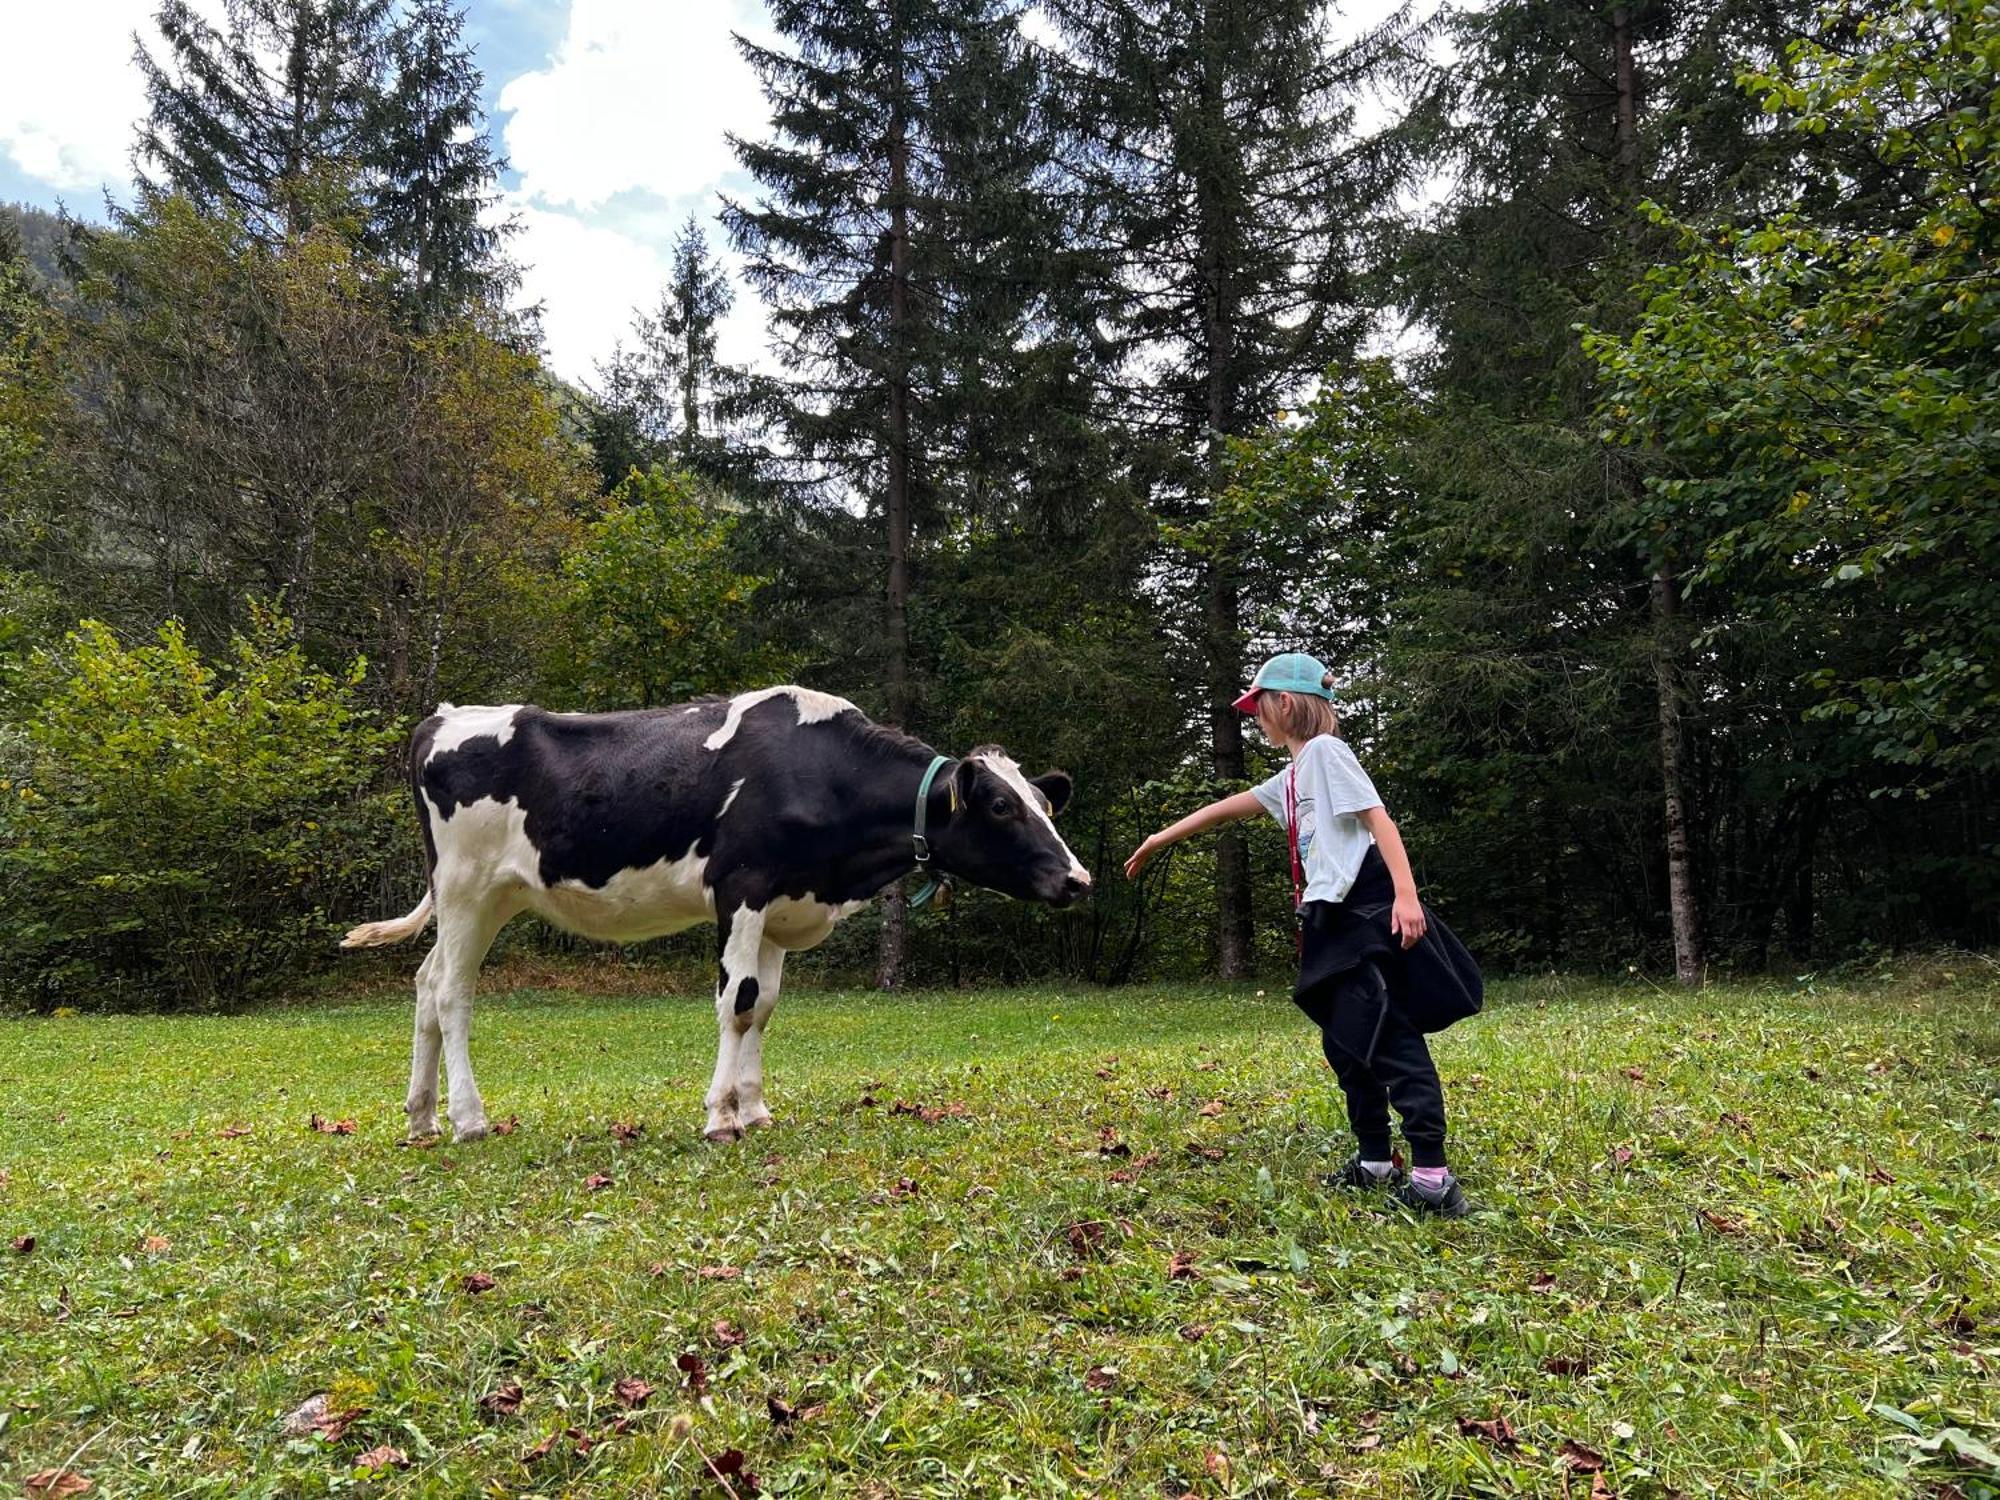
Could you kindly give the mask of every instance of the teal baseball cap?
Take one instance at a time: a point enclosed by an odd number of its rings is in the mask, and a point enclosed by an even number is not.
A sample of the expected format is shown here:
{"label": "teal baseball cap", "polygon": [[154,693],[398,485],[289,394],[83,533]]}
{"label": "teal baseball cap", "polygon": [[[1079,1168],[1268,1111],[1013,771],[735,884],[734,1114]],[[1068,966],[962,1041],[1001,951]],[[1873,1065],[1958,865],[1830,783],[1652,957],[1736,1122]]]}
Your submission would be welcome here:
{"label": "teal baseball cap", "polygon": [[1264,691],[1285,691],[1309,694],[1331,700],[1332,692],[1323,684],[1329,670],[1317,658],[1305,653],[1283,653],[1270,658],[1256,673],[1251,685],[1234,703],[1235,709],[1245,714],[1255,713],[1259,695]]}

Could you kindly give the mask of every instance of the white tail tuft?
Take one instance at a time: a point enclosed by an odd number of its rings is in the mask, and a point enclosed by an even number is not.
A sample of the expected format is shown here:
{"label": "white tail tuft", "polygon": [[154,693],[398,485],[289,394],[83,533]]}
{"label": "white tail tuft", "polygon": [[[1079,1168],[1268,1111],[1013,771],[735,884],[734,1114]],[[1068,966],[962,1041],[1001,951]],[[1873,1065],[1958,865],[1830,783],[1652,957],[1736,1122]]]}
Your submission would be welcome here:
{"label": "white tail tuft", "polygon": [[433,911],[432,893],[427,889],[419,905],[405,917],[360,925],[349,931],[340,944],[344,950],[388,945],[405,941],[420,933],[429,922]]}

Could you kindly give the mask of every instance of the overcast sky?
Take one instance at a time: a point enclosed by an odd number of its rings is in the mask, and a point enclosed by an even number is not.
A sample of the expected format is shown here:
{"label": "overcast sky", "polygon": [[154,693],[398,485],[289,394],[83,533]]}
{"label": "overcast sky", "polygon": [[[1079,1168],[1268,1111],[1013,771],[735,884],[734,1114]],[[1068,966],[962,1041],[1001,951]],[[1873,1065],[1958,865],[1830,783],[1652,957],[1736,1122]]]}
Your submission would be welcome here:
{"label": "overcast sky", "polygon": [[[719,251],[724,237],[713,221],[720,191],[749,196],[753,185],[734,165],[724,134],[762,135],[766,111],[761,94],[731,40],[731,32],[771,41],[762,0],[475,0],[467,24],[483,74],[489,120],[511,167],[503,179],[505,207],[521,224],[512,251],[525,268],[524,298],[542,304],[550,362],[566,378],[587,378],[629,326],[632,308],[654,302],[675,232],[691,211],[702,219]],[[65,0],[62,4],[10,6],[7,47],[0,50],[0,198],[100,218],[105,194],[129,198],[131,144],[145,98],[133,57],[135,32],[152,41],[154,0]],[[736,307],[721,333],[722,357],[747,364],[763,360],[763,314],[752,293],[738,285]],[[1349,0],[1348,21],[1357,26],[1389,11],[1387,0]],[[198,0],[198,8],[219,13],[218,0]]]}

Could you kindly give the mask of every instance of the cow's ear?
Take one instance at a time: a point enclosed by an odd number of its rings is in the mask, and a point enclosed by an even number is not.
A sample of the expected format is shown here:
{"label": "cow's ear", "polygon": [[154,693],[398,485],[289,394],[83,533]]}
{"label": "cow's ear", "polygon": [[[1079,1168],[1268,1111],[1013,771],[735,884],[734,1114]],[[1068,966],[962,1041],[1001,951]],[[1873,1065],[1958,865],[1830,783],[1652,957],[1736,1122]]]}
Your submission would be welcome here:
{"label": "cow's ear", "polygon": [[1048,800],[1051,816],[1060,815],[1070,800],[1073,790],[1073,779],[1064,771],[1053,771],[1030,781],[1032,785]]}
{"label": "cow's ear", "polygon": [[980,770],[972,757],[968,756],[959,761],[952,771],[950,779],[950,789],[952,800],[952,810],[955,813],[973,804],[976,781]]}

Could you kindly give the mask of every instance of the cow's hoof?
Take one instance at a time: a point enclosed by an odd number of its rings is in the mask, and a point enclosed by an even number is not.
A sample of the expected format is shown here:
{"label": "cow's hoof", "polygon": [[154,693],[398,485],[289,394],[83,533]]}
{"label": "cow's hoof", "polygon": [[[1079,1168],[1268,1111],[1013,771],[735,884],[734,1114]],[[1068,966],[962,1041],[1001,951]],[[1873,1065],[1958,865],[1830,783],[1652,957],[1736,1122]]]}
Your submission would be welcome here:
{"label": "cow's hoof", "polygon": [[464,1125],[454,1124],[453,1131],[454,1142],[464,1143],[484,1138],[490,1134],[490,1126],[484,1118]]}
{"label": "cow's hoof", "polygon": [[734,1126],[724,1126],[710,1129],[705,1132],[705,1139],[712,1143],[723,1144],[732,1144],[742,1139],[744,1133],[741,1128]]}
{"label": "cow's hoof", "polygon": [[744,1131],[771,1128],[775,1123],[772,1115],[767,1110],[751,1115],[743,1116],[741,1120]]}
{"label": "cow's hoof", "polygon": [[441,1134],[437,1120],[433,1117],[428,1119],[411,1120],[406,1137],[411,1142],[423,1141],[435,1138]]}

